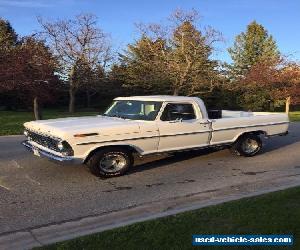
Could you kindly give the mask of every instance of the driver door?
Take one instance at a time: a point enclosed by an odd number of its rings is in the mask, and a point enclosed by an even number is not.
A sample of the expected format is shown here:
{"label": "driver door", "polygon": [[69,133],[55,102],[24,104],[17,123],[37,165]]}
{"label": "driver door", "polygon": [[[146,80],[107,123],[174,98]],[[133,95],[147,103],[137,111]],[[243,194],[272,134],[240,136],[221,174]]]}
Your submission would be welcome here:
{"label": "driver door", "polygon": [[196,112],[195,105],[194,103],[167,103],[161,115],[159,120],[157,122],[160,135],[160,138],[158,147],[158,151],[168,151],[200,147],[209,145],[210,127],[209,123],[207,119],[203,120],[200,112]]}

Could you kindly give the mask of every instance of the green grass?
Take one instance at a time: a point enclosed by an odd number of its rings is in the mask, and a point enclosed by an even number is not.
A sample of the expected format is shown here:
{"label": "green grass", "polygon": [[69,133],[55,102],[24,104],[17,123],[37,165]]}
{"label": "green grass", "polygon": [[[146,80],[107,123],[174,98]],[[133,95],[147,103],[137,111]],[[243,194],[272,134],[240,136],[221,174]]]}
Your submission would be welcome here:
{"label": "green grass", "polygon": [[290,112],[289,115],[291,121],[300,121],[300,111],[293,111],[295,112]]}
{"label": "green grass", "polygon": [[193,234],[293,234],[295,243],[293,247],[278,247],[274,248],[266,247],[201,247],[201,249],[300,249],[300,188],[298,187],[251,198],[247,198],[180,214],[163,218],[135,224],[87,236],[41,248],[39,249],[51,250],[58,249],[62,250],[75,249],[131,249],[196,249],[191,244]]}
{"label": "green grass", "polygon": [[[19,111],[0,111],[0,135],[11,135],[22,134],[23,132],[23,123],[29,121],[34,120],[34,117],[33,112]],[[53,110],[44,110],[43,113],[43,119],[59,118],[63,117],[76,116],[83,116],[94,115],[99,114],[99,112],[93,111],[84,111],[76,112],[73,114],[68,113],[67,111],[59,110],[55,110],[51,109]]]}

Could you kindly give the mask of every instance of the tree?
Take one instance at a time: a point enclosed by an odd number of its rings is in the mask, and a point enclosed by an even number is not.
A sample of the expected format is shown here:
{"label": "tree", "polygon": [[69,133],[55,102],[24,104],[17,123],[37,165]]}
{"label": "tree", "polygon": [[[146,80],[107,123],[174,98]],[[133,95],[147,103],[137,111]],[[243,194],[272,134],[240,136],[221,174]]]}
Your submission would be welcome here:
{"label": "tree", "polygon": [[[274,39],[263,26],[255,21],[252,21],[247,27],[246,31],[239,34],[236,38],[233,46],[228,49],[229,52],[233,61],[232,65],[227,65],[227,84],[223,86],[229,89],[234,90],[237,94],[237,102],[246,109],[259,110],[269,108],[272,103],[272,97],[270,91],[265,88],[262,82],[264,77],[262,76],[267,76],[272,67],[268,67],[272,64],[276,63],[280,60],[281,56]],[[260,84],[256,84],[252,81],[250,76],[254,75],[258,76],[261,72]],[[263,66],[260,73],[256,70],[259,65]],[[266,62],[270,63],[267,67]]]}
{"label": "tree", "polygon": [[280,78],[281,80],[279,84],[275,84],[278,86],[274,86],[273,92],[273,96],[279,100],[284,100],[285,98],[286,109],[286,113],[289,113],[290,105],[291,104],[300,104],[300,67],[299,63],[293,62],[288,62],[281,70],[280,74]]}
{"label": "tree", "polygon": [[55,74],[56,61],[49,50],[42,41],[38,41],[32,37],[25,37],[20,41],[19,45],[5,54],[0,59],[0,91],[15,90],[13,91],[25,93],[27,100],[29,96],[33,103],[35,118],[37,119],[41,119],[41,115],[39,103],[42,101],[44,102],[52,98],[51,91],[51,85],[57,81]]}
{"label": "tree", "polygon": [[167,48],[164,40],[160,39],[153,41],[149,38],[144,36],[134,44],[129,44],[125,55],[120,55],[121,66],[120,64],[119,67],[115,66],[112,70],[113,73],[117,73],[119,77],[121,76],[124,83],[124,87],[128,88],[140,94],[158,94],[159,92],[168,93],[170,90],[170,80],[165,68],[165,63],[160,57],[160,53],[166,53]]}
{"label": "tree", "polygon": [[75,79],[73,75],[76,70],[75,67],[78,62],[85,62],[93,70],[99,63],[104,69],[107,67],[107,63],[111,60],[111,47],[107,36],[101,29],[97,27],[97,19],[94,15],[88,14],[83,14],[75,17],[75,19],[69,20],[60,20],[53,22],[47,22],[39,18],[38,20],[43,30],[42,34],[47,40],[53,52],[58,58],[60,60],[61,72],[69,82],[69,111],[74,113],[75,107],[75,101],[76,93],[80,88],[82,84],[81,80],[72,81]]}
{"label": "tree", "polygon": [[[9,52],[15,48],[18,42],[18,37],[15,31],[11,25],[9,21],[0,18],[0,59],[2,63],[1,64],[5,62],[10,55],[10,53]],[[6,91],[2,90],[0,94],[0,100],[1,104],[0,105],[4,105],[7,107],[11,108],[13,107],[15,102],[17,102],[17,95],[11,91]]]}
{"label": "tree", "polygon": [[289,107],[290,103],[295,104],[300,104],[300,65],[294,62],[287,60],[283,58],[279,58],[275,60],[262,60],[257,63],[250,68],[244,78],[241,79],[240,82],[244,89],[245,96],[250,96],[251,91],[253,95],[260,95],[260,93],[267,93],[270,102],[276,105],[282,105],[285,101],[286,105],[286,112],[289,113]]}
{"label": "tree", "polygon": [[189,95],[201,94],[212,91],[217,75],[216,69],[217,67],[217,62],[210,59],[211,54],[213,49],[211,45],[211,41],[208,42],[208,33],[205,37],[196,28],[193,24],[192,21],[187,19],[182,22],[174,31],[171,41],[172,50],[170,54],[169,64],[169,68],[173,81],[173,94],[178,95],[182,90]]}
{"label": "tree", "polygon": [[118,96],[123,95],[121,96],[134,95],[138,95],[143,93],[142,91],[141,93],[141,88],[137,89],[138,88],[132,88],[133,85],[131,84],[127,87],[128,82],[127,81],[128,77],[127,73],[128,69],[127,65],[117,63],[112,64],[111,68],[110,69],[107,73],[107,83],[109,84],[110,88],[106,88],[106,93],[110,95],[111,96]]}
{"label": "tree", "polygon": [[76,85],[80,87],[77,89],[85,92],[87,101],[86,105],[89,109],[91,102],[91,97],[95,95],[96,93],[101,91],[101,88],[104,88],[103,84],[105,80],[105,74],[104,70],[100,64],[94,66],[96,67],[92,68],[91,69],[91,65],[86,61],[82,60],[78,60],[74,66],[74,70],[72,76],[72,82]]}
{"label": "tree", "polygon": [[17,43],[18,36],[17,35],[15,31],[12,27],[10,23],[8,21],[1,18],[0,19],[0,51],[2,50],[9,49],[13,48]]}
{"label": "tree", "polygon": [[252,66],[256,64],[260,61],[271,60],[275,60],[279,58],[280,54],[277,47],[275,40],[273,38],[263,26],[254,21],[247,26],[246,32],[243,32],[236,37],[233,47],[229,48],[228,50],[233,61],[233,65],[231,66],[232,74],[237,78],[243,76]]}
{"label": "tree", "polygon": [[213,47],[214,43],[221,40],[220,34],[211,28],[207,28],[204,33],[196,28],[197,12],[193,11],[185,13],[180,10],[174,12],[170,19],[172,23],[171,27],[157,24],[139,25],[141,37],[136,43],[128,46],[127,53],[121,57],[121,64],[127,66],[128,72],[128,77],[127,81],[128,85],[132,84],[134,87],[138,86],[147,89],[159,89],[173,93],[175,95],[181,94],[194,95],[211,91],[216,82],[217,76],[217,62],[210,58],[213,51]]}

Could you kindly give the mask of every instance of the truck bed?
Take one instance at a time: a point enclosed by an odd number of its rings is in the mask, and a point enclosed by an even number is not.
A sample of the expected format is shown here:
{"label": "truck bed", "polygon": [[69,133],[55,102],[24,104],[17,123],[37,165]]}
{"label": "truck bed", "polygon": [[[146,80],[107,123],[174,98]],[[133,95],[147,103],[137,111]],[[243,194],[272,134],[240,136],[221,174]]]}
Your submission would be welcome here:
{"label": "truck bed", "polygon": [[228,143],[233,142],[242,134],[246,132],[256,131],[260,131],[266,136],[279,135],[284,133],[288,130],[289,120],[288,115],[285,113],[256,112],[232,111],[226,110],[222,110],[222,118],[218,119],[212,119],[212,133],[211,144],[224,143]]}

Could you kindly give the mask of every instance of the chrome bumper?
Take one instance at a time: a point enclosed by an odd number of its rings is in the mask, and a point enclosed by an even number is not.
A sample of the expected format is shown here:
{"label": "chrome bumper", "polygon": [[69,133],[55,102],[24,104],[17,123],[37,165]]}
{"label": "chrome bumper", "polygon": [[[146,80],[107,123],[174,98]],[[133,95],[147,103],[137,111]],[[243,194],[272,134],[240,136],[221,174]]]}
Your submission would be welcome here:
{"label": "chrome bumper", "polygon": [[77,159],[73,157],[69,156],[59,156],[46,151],[35,146],[30,143],[31,142],[27,140],[22,142],[22,145],[31,152],[32,152],[37,156],[49,159],[50,160],[62,163],[75,164],[81,164],[82,162],[82,160],[81,159]]}

